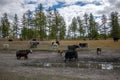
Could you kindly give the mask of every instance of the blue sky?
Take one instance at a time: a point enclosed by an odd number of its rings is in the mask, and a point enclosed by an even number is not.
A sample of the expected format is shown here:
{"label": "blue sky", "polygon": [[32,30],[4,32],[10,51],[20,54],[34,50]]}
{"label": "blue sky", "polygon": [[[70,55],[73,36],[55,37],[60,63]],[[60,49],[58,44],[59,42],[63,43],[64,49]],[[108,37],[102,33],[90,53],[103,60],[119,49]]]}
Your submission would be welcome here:
{"label": "blue sky", "polygon": [[20,20],[23,14],[24,13],[28,10],[30,10],[34,12],[36,8],[37,8],[40,3],[43,4],[44,10],[45,11],[49,8],[47,7],[51,7],[52,11],[53,10],[56,8],[59,12],[64,18],[68,26],[68,23],[69,25],[73,17],[80,16],[82,18],[85,12],[86,13],[93,13],[94,16],[95,14],[96,21],[100,22],[100,17],[103,13],[104,14],[108,16],[112,11],[120,11],[120,0],[0,0],[0,16],[1,18],[4,12],[8,13],[8,15],[12,22],[12,18],[16,12],[16,14],[18,14]]}
{"label": "blue sky", "polygon": [[[71,4],[67,4],[64,2],[62,2],[58,1],[57,4],[53,4],[51,7],[52,10],[66,7],[73,5],[77,5],[82,7],[83,6],[87,6],[85,5],[92,4],[98,6],[102,5],[103,4],[98,1],[87,2],[81,1],[76,1],[75,3]],[[37,5],[37,1],[26,1],[28,2],[24,2],[22,5],[24,6],[28,4],[29,5],[33,5],[31,4],[35,5],[33,4]]]}

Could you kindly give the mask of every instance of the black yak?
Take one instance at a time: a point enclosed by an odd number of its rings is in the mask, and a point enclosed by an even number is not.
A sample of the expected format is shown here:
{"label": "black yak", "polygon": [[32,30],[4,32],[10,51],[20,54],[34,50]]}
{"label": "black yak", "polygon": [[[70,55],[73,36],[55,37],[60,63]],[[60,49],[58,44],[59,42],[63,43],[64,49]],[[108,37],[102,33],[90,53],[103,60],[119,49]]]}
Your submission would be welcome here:
{"label": "black yak", "polygon": [[28,54],[33,52],[31,51],[33,50],[18,50],[17,52],[16,50],[16,55],[17,59],[21,59],[19,58],[24,57],[26,59],[28,59]]}
{"label": "black yak", "polygon": [[12,42],[14,40],[12,39],[8,39],[9,42]]}
{"label": "black yak", "polygon": [[88,47],[88,43],[79,43],[79,46],[82,48]]}
{"label": "black yak", "polygon": [[118,42],[119,40],[119,38],[113,38],[114,42]]}
{"label": "black yak", "polygon": [[65,63],[68,59],[70,61],[74,59],[74,60],[78,60],[78,55],[76,49],[76,48],[80,48],[79,47],[78,45],[70,45],[72,46],[68,46],[68,49],[65,54]]}
{"label": "black yak", "polygon": [[102,50],[101,48],[97,48],[97,55],[100,55]]}
{"label": "black yak", "polygon": [[74,60],[78,60],[78,56],[77,51],[69,50],[67,52],[66,50],[65,57],[65,63],[68,59],[70,61],[74,59]]}
{"label": "black yak", "polygon": [[68,48],[68,50],[73,50],[74,51],[78,48],[80,47],[77,45],[69,45]]}

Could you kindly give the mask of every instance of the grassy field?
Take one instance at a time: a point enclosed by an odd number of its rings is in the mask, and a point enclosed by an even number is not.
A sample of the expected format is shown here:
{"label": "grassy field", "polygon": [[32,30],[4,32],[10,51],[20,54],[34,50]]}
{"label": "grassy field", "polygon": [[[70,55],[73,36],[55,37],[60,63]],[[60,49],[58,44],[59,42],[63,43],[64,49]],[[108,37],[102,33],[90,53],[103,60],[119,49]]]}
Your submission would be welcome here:
{"label": "grassy field", "polygon": [[[115,71],[116,70],[110,70],[88,69],[76,69],[66,68],[65,67],[66,71],[63,70],[63,68],[60,69],[60,71],[61,70],[64,71],[63,74],[60,73],[62,72],[58,72],[59,70],[59,68],[52,68],[44,69],[33,67],[32,68],[28,66],[29,67],[23,66],[20,65],[23,63],[30,62],[33,60],[37,60],[48,57],[49,55],[49,59],[52,55],[54,58],[55,54],[50,55],[52,54],[43,53],[46,55],[40,54],[39,55],[39,51],[38,52],[36,51],[36,55],[32,54],[31,54],[32,56],[33,57],[28,60],[18,60],[15,58],[14,51],[9,51],[11,50],[26,49],[30,49],[30,45],[30,41],[14,41],[10,42],[6,40],[0,40],[0,56],[1,58],[0,63],[0,80],[111,80],[109,79],[114,80],[116,77],[117,79],[115,80],[119,80],[119,70]],[[61,40],[60,43],[60,45],[58,49],[63,50],[67,50],[67,46],[69,45],[73,45],[73,44],[77,45],[80,43],[87,43],[89,44],[89,48],[80,49],[82,48],[76,49],[78,50],[93,50],[97,48],[97,47],[101,47],[102,49],[107,50],[103,55],[99,56],[91,52],[89,52],[93,54],[85,53],[84,55],[84,51],[81,51],[80,58],[85,57],[101,58],[110,57],[110,59],[113,55],[113,57],[117,57],[119,56],[119,52],[116,52],[116,54],[112,55],[114,52],[108,52],[111,50],[120,50],[120,40],[119,42],[115,42],[112,40],[85,40],[87,41],[81,40]],[[39,41],[40,44],[39,44],[37,48],[31,48],[33,50],[49,50],[49,51],[58,50],[52,48],[51,45],[52,40],[48,41]],[[7,50],[3,49],[3,44],[9,44],[9,49]],[[7,54],[5,54],[1,53],[3,52]],[[70,70],[70,75],[68,74],[69,72]],[[52,71],[53,74],[51,74]],[[57,73],[59,74],[56,74],[56,71]],[[43,72],[46,71],[48,72]],[[57,75],[53,75],[55,74]],[[42,71],[39,71],[40,70]],[[39,72],[36,72],[37,71]],[[78,77],[79,76],[81,77]]]}
{"label": "grassy field", "polygon": [[[88,43],[89,44],[89,48],[84,48],[84,49],[79,48],[78,50],[85,50],[83,49],[88,50],[95,49],[98,47],[101,47],[103,49],[120,49],[120,41],[116,42],[115,42],[112,40],[85,40],[87,41],[81,40],[61,40],[60,43],[60,45],[58,49],[62,50],[66,50],[68,45],[73,45],[74,44],[78,45],[80,43]],[[30,49],[30,44],[29,46],[30,41],[14,41],[10,42],[6,40],[1,40],[0,43],[0,50],[3,50],[3,44],[9,44],[9,50],[13,50],[24,49]],[[32,48],[32,50],[55,50],[51,47],[51,43],[52,39],[51,41],[39,41],[40,43],[37,48]]]}

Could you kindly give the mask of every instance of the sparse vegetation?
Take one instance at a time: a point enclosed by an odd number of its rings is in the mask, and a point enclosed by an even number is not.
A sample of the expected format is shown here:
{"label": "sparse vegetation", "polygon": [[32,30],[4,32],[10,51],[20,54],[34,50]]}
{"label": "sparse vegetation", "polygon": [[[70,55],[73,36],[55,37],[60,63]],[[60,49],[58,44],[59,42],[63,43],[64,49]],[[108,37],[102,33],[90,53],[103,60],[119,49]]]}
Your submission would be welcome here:
{"label": "sparse vegetation", "polygon": [[[28,60],[24,60],[23,58],[19,60],[17,60],[15,55],[15,51],[19,49],[26,49],[30,47],[29,44],[30,41],[22,41],[14,40],[11,42],[10,42],[6,40],[0,40],[0,80],[99,80],[103,79],[106,80],[113,79],[117,79],[119,80],[119,70],[106,70],[90,69],[81,69],[83,68],[78,69],[78,67],[76,68],[68,68],[70,67],[62,68],[53,68],[55,67],[49,68],[44,68],[32,66],[26,66],[22,64],[27,63],[35,63],[35,61],[38,63],[40,63],[45,60],[46,61],[53,62],[60,59],[61,60],[62,60],[54,50],[56,50],[51,47],[51,41],[39,41],[40,43],[38,47],[36,48],[32,48],[32,50],[37,50],[32,52],[34,53],[30,55],[29,56]],[[76,49],[78,50],[86,50],[84,51],[79,51],[79,59],[81,60],[85,58],[86,59],[99,59],[112,59],[119,60],[120,45],[120,41],[116,42],[115,42],[112,40],[85,40],[87,41],[81,40],[63,40],[59,42],[61,43],[59,49],[65,50],[67,49],[67,45],[78,44],[79,42],[83,43],[84,42],[89,44],[89,48],[80,49],[82,48]],[[103,53],[100,55],[99,56],[97,55],[95,50],[92,49],[96,49],[98,47],[102,47]],[[10,45],[10,46],[8,50],[3,50],[2,44],[4,44],[5,43]],[[47,51],[36,51],[38,50],[49,50]],[[106,50],[103,50],[104,49]],[[119,50],[116,50],[117,49]],[[50,51],[51,50],[53,51]]]}
{"label": "sparse vegetation", "polygon": [[[80,48],[77,50],[85,50],[83,49],[87,50],[96,49],[97,47],[101,47],[103,49],[120,49],[120,40],[119,42],[115,42],[112,40],[89,40],[83,41],[85,40],[61,40],[60,43],[61,43],[58,49],[65,50],[66,50],[68,45],[76,44],[77,45],[80,43],[88,43],[89,44],[89,48]],[[30,43],[29,45],[30,41],[16,41],[10,42],[6,40],[7,41],[4,40],[3,42],[1,39],[0,44],[0,50],[3,50],[3,44],[9,44],[9,50],[13,50],[24,49],[29,49],[30,47]],[[37,48],[30,48],[33,50],[54,50],[51,46],[51,41],[39,41],[40,43]]]}

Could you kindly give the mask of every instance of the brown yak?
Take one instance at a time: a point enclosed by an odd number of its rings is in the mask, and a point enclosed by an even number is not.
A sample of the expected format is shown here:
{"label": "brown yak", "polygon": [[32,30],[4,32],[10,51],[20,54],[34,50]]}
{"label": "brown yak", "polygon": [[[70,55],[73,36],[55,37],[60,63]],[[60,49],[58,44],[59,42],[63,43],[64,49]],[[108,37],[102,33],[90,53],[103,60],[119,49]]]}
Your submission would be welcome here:
{"label": "brown yak", "polygon": [[31,51],[33,50],[18,50],[17,52],[16,50],[16,55],[17,59],[21,59],[19,58],[24,57],[26,59],[28,59],[28,54],[33,52]]}

